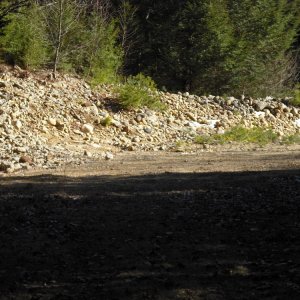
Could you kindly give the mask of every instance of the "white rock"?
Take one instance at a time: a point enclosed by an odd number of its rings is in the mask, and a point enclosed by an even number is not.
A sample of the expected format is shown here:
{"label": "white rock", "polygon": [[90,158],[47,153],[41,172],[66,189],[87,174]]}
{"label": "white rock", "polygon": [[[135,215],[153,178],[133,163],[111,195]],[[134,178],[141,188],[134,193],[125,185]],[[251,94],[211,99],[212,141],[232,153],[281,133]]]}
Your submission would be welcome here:
{"label": "white rock", "polygon": [[55,118],[49,118],[48,121],[49,124],[53,126],[56,126],[57,122]]}
{"label": "white rock", "polygon": [[293,123],[297,126],[295,127],[299,127],[300,129],[300,119],[298,119]]}
{"label": "white rock", "polygon": [[260,111],[258,112],[254,112],[254,116],[257,118],[261,118],[265,117],[265,112]]}
{"label": "white rock", "polygon": [[140,138],[137,136],[132,138],[132,142],[139,143],[140,142]]}
{"label": "white rock", "polygon": [[191,121],[187,123],[189,127],[196,128],[200,128],[206,126],[206,124],[201,124],[195,121]]}
{"label": "white rock", "polygon": [[93,126],[90,124],[84,124],[81,128],[81,130],[82,132],[92,134],[94,130]]}
{"label": "white rock", "polygon": [[48,133],[48,130],[44,125],[41,130],[43,133]]}
{"label": "white rock", "polygon": [[24,153],[28,151],[28,147],[18,147],[14,149],[14,152],[19,153]]}
{"label": "white rock", "polygon": [[110,160],[114,158],[114,155],[111,153],[110,152],[106,152],[105,154],[105,158],[106,160]]}
{"label": "white rock", "polygon": [[221,121],[220,120],[212,119],[208,120],[207,119],[208,127],[212,129],[215,128],[217,123]]}
{"label": "white rock", "polygon": [[19,130],[22,128],[22,122],[19,120],[18,119],[15,123],[15,127]]}
{"label": "white rock", "polygon": [[120,128],[122,126],[121,122],[120,122],[117,120],[113,119],[111,122],[112,125],[118,128]]}

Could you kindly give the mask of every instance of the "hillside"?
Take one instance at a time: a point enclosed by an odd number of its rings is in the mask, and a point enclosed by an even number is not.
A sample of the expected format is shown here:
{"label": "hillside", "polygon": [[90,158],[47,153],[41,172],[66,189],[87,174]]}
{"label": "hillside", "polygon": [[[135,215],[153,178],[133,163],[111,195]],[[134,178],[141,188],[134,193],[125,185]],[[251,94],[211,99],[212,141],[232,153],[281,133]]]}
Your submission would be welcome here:
{"label": "hillside", "polygon": [[70,75],[60,75],[54,80],[49,76],[49,72],[30,73],[17,67],[13,69],[2,65],[0,73],[0,166],[1,172],[9,173],[33,168],[44,169],[53,169],[66,164],[82,164],[91,160],[106,159],[112,159],[115,154],[121,151],[175,151],[182,150],[182,145],[189,145],[183,150],[198,151],[210,151],[219,150],[226,146],[194,145],[195,136],[202,135],[222,134],[237,125],[241,125],[248,129],[255,126],[272,129],[280,138],[297,133],[300,129],[300,109],[288,105],[288,101],[271,98],[261,99],[210,96],[197,96],[186,93],[173,94],[160,92],[161,100],[168,107],[163,111],[154,111],[146,108],[131,110],[123,110],[110,87],[92,88],[88,83],[81,79]]}

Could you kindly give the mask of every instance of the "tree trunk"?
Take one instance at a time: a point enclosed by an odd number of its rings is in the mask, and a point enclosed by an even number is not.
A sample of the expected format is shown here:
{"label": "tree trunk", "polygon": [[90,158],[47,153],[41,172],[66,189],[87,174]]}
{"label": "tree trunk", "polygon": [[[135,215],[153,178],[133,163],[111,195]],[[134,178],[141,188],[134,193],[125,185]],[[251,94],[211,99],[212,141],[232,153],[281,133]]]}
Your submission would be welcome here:
{"label": "tree trunk", "polygon": [[53,75],[55,79],[56,77],[57,69],[58,63],[59,65],[60,53],[62,37],[62,28],[63,12],[64,0],[59,0],[59,20],[57,36],[57,43],[55,51],[55,56],[53,70]]}

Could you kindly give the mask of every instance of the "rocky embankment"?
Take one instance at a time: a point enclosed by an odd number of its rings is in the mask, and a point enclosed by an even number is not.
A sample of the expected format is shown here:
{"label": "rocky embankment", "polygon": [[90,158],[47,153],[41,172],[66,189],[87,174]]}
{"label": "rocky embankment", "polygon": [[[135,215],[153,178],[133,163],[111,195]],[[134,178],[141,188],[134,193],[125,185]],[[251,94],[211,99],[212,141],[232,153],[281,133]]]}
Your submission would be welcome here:
{"label": "rocky embankment", "polygon": [[240,124],[246,127],[258,126],[263,127],[270,127],[280,136],[296,133],[300,131],[300,109],[289,105],[286,101],[277,100],[270,97],[263,99],[253,99],[249,98],[237,99],[230,97],[224,98],[216,96],[198,96],[186,94],[161,93],[161,98],[168,108],[160,113],[146,108],[127,111],[121,109],[111,89],[107,87],[92,89],[86,82],[81,79],[61,74],[57,79],[53,80],[45,73],[30,73],[17,68],[11,70],[4,66],[0,71],[0,172],[12,172],[24,169],[37,168],[52,169],[69,163],[80,164],[92,159],[112,159],[114,154],[119,151],[147,151],[174,150],[178,141],[193,141],[196,134],[203,134],[224,133],[227,129]]}

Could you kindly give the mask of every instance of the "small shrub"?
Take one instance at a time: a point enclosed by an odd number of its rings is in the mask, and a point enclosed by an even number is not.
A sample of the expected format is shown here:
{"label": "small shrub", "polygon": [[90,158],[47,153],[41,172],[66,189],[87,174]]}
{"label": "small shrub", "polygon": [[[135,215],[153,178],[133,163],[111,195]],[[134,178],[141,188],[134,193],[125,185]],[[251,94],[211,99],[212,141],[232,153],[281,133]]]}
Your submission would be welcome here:
{"label": "small shrub", "polygon": [[149,77],[143,75],[143,74],[139,74],[135,76],[129,76],[124,84],[115,89],[119,96],[118,96],[121,105],[126,108],[137,108],[141,107],[146,106],[153,109],[163,109],[164,107],[163,103],[161,103],[158,94],[157,96],[157,91],[156,86],[153,80]]}
{"label": "small shrub", "polygon": [[106,117],[100,121],[100,123],[101,125],[106,127],[110,126],[112,122],[112,118],[109,116]]}
{"label": "small shrub", "polygon": [[177,152],[181,152],[185,150],[187,148],[188,144],[187,142],[180,140],[176,142],[175,147],[175,151]]}
{"label": "small shrub", "polygon": [[249,129],[239,126],[232,128],[230,131],[226,132],[223,136],[224,141],[234,141],[238,142],[255,143],[263,145],[273,142],[277,140],[277,135],[272,130],[268,129],[267,130],[259,127],[257,127]]}
{"label": "small shrub", "polygon": [[198,135],[200,136],[196,136],[195,141],[198,144],[212,144],[216,142],[216,135],[212,136],[204,135]]}
{"label": "small shrub", "polygon": [[295,135],[290,135],[283,138],[282,141],[283,144],[291,145],[292,144],[300,144],[300,134],[293,134]]}
{"label": "small shrub", "polygon": [[231,129],[223,134],[217,134],[210,136],[198,136],[195,138],[195,142],[201,144],[222,144],[233,141],[235,142],[250,143],[254,143],[262,145],[265,145],[269,143],[275,142],[278,138],[276,133],[269,129],[265,129],[257,127],[250,129],[245,128],[241,126],[236,126]]}

